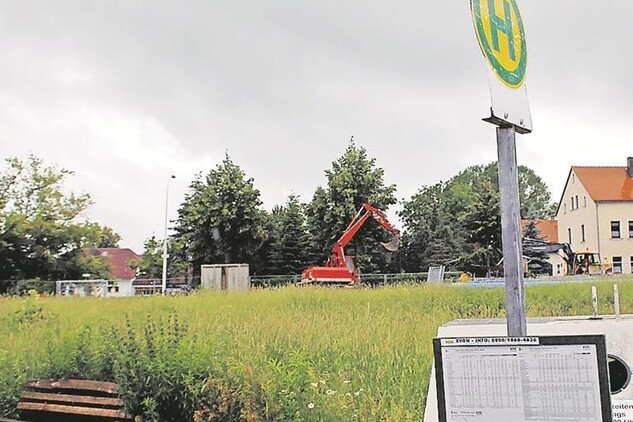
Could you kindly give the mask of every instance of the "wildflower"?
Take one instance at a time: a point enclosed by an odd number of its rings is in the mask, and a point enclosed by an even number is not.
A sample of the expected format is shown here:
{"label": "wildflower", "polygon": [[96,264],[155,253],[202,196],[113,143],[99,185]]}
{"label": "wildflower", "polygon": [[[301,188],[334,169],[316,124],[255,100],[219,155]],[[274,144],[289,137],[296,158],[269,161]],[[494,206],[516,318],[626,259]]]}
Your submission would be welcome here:
{"label": "wildflower", "polygon": [[311,385],[311,386],[315,388],[319,386],[320,385],[316,382],[312,382]]}
{"label": "wildflower", "polygon": [[307,407],[310,409],[313,409],[315,407],[314,403],[310,402],[312,403],[308,403]]}
{"label": "wildflower", "polygon": [[327,382],[325,380],[321,380],[319,381],[321,384],[325,384]]}
{"label": "wildflower", "polygon": [[344,384],[350,384],[351,382],[351,380],[344,380],[344,382],[343,380]]}
{"label": "wildflower", "polygon": [[336,393],[336,390],[329,389],[325,392],[327,393],[325,394],[332,395]]}

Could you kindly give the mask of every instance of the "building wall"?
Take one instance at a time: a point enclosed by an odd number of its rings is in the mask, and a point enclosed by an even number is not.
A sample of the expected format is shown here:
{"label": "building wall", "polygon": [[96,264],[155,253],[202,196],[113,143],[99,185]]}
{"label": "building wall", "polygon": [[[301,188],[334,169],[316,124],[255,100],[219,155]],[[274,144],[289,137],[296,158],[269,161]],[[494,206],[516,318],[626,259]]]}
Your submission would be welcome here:
{"label": "building wall", "polygon": [[[633,222],[633,202],[600,202],[598,205],[598,216],[600,223],[599,229],[600,235],[600,251],[602,260],[607,257],[612,264],[614,263],[614,257],[622,257],[622,273],[627,274],[633,273],[631,266],[631,261],[633,258],[633,239],[630,235],[629,230],[629,221]],[[611,227],[611,221],[618,221],[620,224],[620,238],[612,238]]]}
{"label": "building wall", "polygon": [[134,296],[135,293],[132,280],[118,280],[116,281],[112,281],[108,283],[108,288],[107,297],[127,297]]}
{"label": "building wall", "polygon": [[567,275],[567,266],[566,262],[560,254],[556,253],[549,253],[548,256],[548,260],[552,267],[552,271],[551,276],[562,276]]}
{"label": "building wall", "polygon": [[[570,243],[571,247],[573,251],[599,251],[599,243],[597,216],[597,205],[591,198],[583,185],[572,170],[569,175],[565,190],[562,197],[557,216],[558,224],[558,241],[562,243]],[[569,237],[570,229],[571,231],[571,243]],[[583,226],[584,228],[584,240],[583,237]]]}
{"label": "building wall", "polygon": [[[618,201],[610,202],[594,202],[572,169],[569,176],[557,215],[559,242],[570,243],[574,252],[590,251],[600,253],[602,259],[608,259],[612,264],[616,256],[621,258],[622,273],[627,274],[633,273],[632,261],[633,257],[633,240],[629,232],[629,221],[633,222],[633,202]],[[620,238],[611,238],[611,221],[618,221],[620,225]],[[571,243],[568,237],[571,229]],[[557,266],[553,265],[554,271]]]}

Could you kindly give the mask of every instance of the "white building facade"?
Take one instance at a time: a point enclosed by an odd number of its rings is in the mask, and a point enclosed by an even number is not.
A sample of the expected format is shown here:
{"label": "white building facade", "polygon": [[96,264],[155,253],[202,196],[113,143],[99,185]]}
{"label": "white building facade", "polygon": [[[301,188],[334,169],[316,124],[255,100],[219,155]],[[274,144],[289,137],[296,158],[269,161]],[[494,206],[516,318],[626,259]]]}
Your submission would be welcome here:
{"label": "white building facade", "polygon": [[629,157],[626,167],[580,167],[574,166],[570,170],[557,213],[559,242],[565,242],[570,244],[574,252],[598,252],[603,261],[608,260],[613,266],[613,273],[633,274],[633,158]]}

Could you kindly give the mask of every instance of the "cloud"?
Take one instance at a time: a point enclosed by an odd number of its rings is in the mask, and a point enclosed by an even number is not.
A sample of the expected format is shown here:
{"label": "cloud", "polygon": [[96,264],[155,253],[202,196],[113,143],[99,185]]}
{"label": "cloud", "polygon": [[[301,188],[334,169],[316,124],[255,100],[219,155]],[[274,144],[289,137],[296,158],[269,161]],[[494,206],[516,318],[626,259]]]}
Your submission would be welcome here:
{"label": "cloud", "polygon": [[[207,172],[228,153],[255,181],[267,208],[283,202],[292,190],[308,201],[317,186],[325,184],[324,170],[343,153],[351,135],[385,168],[386,182],[398,184],[398,197],[409,198],[420,186],[447,179],[468,165],[487,163],[497,158],[493,127],[479,120],[488,114],[489,98],[484,61],[474,36],[468,2],[375,2],[284,0],[265,2],[238,0],[228,2],[119,0],[103,2],[79,0],[33,1],[8,0],[0,11],[0,118],[3,156],[33,153],[77,172],[76,186],[91,193],[96,202],[88,216],[121,232],[125,244],[139,249],[145,237],[162,234],[165,189],[168,175],[177,173],[170,192],[170,219],[196,172]],[[633,3],[618,1],[559,0],[555,2],[521,2],[529,47],[528,87],[535,132],[518,140],[519,163],[528,165],[544,178],[556,198],[571,164],[624,165],[633,113],[633,68],[627,18],[633,15]]]}

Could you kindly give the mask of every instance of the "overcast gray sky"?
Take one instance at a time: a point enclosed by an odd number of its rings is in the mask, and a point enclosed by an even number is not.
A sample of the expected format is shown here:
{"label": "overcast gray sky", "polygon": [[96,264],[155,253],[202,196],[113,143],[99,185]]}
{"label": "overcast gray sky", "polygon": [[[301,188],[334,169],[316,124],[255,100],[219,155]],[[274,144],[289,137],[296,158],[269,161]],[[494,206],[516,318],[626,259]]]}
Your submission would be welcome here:
{"label": "overcast gray sky", "polygon": [[[308,202],[317,186],[325,184],[324,172],[344,151],[352,134],[385,171],[386,182],[398,185],[398,198],[409,198],[422,186],[446,180],[467,166],[496,160],[495,128],[479,119],[487,115],[490,104],[485,63],[474,34],[468,0],[422,1],[271,0],[267,1],[11,0],[0,0],[0,155],[25,157],[29,152],[76,172],[69,188],[90,193],[95,203],[85,216],[122,234],[122,246],[141,252],[143,240],[154,233],[162,238],[167,180],[170,174],[178,176],[170,184],[169,213],[172,219],[195,173],[215,167],[227,152],[255,181],[267,209],[284,202],[292,191]],[[533,134],[518,136],[518,162],[533,169],[543,178],[557,201],[571,165],[623,165],[633,153],[633,38],[630,24],[633,2],[626,0],[518,0],[526,27],[528,46],[528,88],[534,126]]]}

